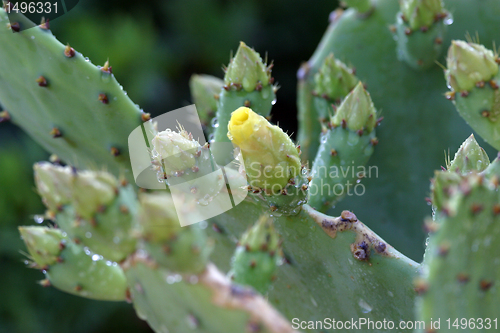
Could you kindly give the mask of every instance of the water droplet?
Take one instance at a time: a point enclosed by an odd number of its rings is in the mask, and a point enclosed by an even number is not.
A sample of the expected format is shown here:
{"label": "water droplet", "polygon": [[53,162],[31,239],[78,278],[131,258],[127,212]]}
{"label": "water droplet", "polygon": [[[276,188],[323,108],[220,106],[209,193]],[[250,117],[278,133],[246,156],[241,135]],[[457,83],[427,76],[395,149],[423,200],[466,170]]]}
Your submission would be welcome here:
{"label": "water droplet", "polygon": [[92,237],[92,233],[90,232],[86,232],[85,235],[86,238],[91,238]]}
{"label": "water droplet", "polygon": [[110,261],[106,261],[106,265],[108,266],[112,266],[114,264]]}
{"label": "water droplet", "polygon": [[394,297],[394,294],[390,291],[388,291],[388,295],[391,297]]}
{"label": "water droplet", "polygon": [[311,299],[312,303],[316,308],[318,305],[314,298],[312,296]]}
{"label": "water droplet", "polygon": [[320,137],[320,143],[326,143],[328,138],[326,134],[322,134]]}
{"label": "water droplet", "polygon": [[90,61],[88,57],[85,57],[85,61],[88,62]]}
{"label": "water droplet", "polygon": [[200,228],[202,229],[206,229],[208,225],[207,221],[201,221],[199,224]]}
{"label": "water droplet", "polygon": [[97,261],[100,260],[100,256],[98,254],[94,254],[93,256],[92,254],[92,259],[93,261]]}
{"label": "water droplet", "polygon": [[[208,140],[209,138],[209,142],[214,142],[214,134],[212,133],[210,134]],[[232,136],[229,136],[230,140],[232,140]]]}
{"label": "water droplet", "polygon": [[275,99],[270,103],[273,105],[275,105],[277,101],[277,99]]}
{"label": "water droplet", "polygon": [[174,283],[182,281],[182,276],[178,274],[174,274],[176,275],[168,275],[166,279],[166,282],[169,284],[174,284]]}
{"label": "water droplet", "polygon": [[35,36],[31,36],[31,39],[34,40],[35,38]]}
{"label": "water droplet", "polygon": [[454,20],[453,21],[453,17],[450,13],[443,22],[446,25],[450,25],[452,24]]}
{"label": "water droplet", "polygon": [[35,215],[34,217],[34,221],[39,224],[43,223],[44,222],[44,218],[43,215]]}
{"label": "water droplet", "polygon": [[217,117],[213,117],[215,118],[212,118],[211,122],[211,126],[214,128],[220,127],[219,126],[219,125]]}
{"label": "water droplet", "polygon": [[372,311],[372,307],[368,304],[362,299],[359,300],[358,305],[362,308],[362,312],[364,313],[368,313]]}
{"label": "water droplet", "polygon": [[113,243],[118,244],[120,242],[120,238],[117,236],[116,235],[113,239]]}

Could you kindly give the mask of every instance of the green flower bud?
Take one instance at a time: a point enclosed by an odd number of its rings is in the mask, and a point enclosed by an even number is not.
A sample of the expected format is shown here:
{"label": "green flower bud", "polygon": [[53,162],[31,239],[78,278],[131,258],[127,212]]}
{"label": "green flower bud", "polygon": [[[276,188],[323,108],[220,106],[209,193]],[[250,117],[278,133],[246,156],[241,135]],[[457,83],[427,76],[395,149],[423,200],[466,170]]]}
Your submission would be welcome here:
{"label": "green flower bud", "polygon": [[35,178],[37,189],[48,209],[54,212],[58,211],[63,205],[71,203],[74,207],[76,212],[80,217],[87,218],[91,218],[100,207],[107,205],[115,199],[118,185],[117,179],[109,173],[101,171],[78,171],[68,166],[64,167],[44,162],[34,164]]}
{"label": "green flower bud", "polygon": [[416,30],[425,27],[430,27],[435,21],[437,17],[444,12],[443,7],[442,0],[401,0],[400,5],[401,11],[404,16],[405,20],[409,21],[409,25],[412,30]]}
{"label": "green flower bud", "polygon": [[332,52],[328,57],[326,57],[321,67],[314,77],[315,85],[314,92],[320,96],[326,97],[331,100],[337,100],[344,97],[355,87],[359,80],[355,76],[352,69],[348,68],[344,63],[337,59],[335,59]]}
{"label": "green flower bud", "polygon": [[279,246],[279,236],[274,227],[270,218],[266,216],[262,216],[255,225],[243,234],[240,241],[240,246],[245,247],[246,250],[255,252],[258,251],[265,251],[273,253],[278,250]]}
{"label": "green flower bud", "polygon": [[241,107],[232,113],[230,121],[228,125],[228,136],[232,142],[240,148],[242,154],[249,183],[252,187],[265,189],[269,192],[279,193],[283,190],[290,180],[299,174],[301,170],[301,163],[297,149],[288,135],[282,131],[280,127],[270,124],[265,118],[257,114],[247,107]]}
{"label": "green flower bud", "polygon": [[364,89],[363,85],[360,81],[355,88],[347,96],[337,110],[335,114],[331,119],[332,126],[345,126],[353,131],[365,130],[369,133],[375,128],[377,120],[376,117],[376,111],[370,96],[368,92]]}
{"label": "green flower bud", "polygon": [[83,218],[90,219],[100,207],[107,206],[116,198],[118,190],[118,180],[112,175],[106,172],[100,171],[79,171],[73,178],[72,183],[73,205],[76,213]]}
{"label": "green flower bud", "polygon": [[469,138],[464,141],[455,155],[454,159],[447,166],[447,170],[454,172],[464,175],[472,171],[480,172],[486,169],[490,163],[488,156],[482,147],[481,148],[475,139],[473,133]]}
{"label": "green flower bud", "polygon": [[248,92],[254,91],[259,83],[264,87],[269,85],[270,75],[259,54],[253,49],[248,47],[245,43],[241,42],[237,52],[233,59],[230,61],[225,74],[224,81],[227,86],[236,85],[241,85],[244,90]]}
{"label": "green flower bud", "polygon": [[495,54],[481,45],[473,43],[469,43],[464,41],[454,40],[451,45],[448,51],[447,62],[447,69],[445,73],[448,85],[455,91],[461,92],[470,90],[475,87],[476,83],[490,80],[493,76],[497,74],[499,67],[497,63]]}
{"label": "green flower bud", "polygon": [[201,145],[186,131],[182,129],[178,132],[167,129],[164,131],[160,132],[153,138],[152,143],[154,148],[152,154],[157,166],[164,166],[164,172],[169,176],[173,176],[182,171],[193,168],[196,164],[196,159],[200,154]]}
{"label": "green flower bud", "polygon": [[52,164],[44,162],[45,163],[37,163],[33,165],[37,190],[47,208],[55,213],[58,210],[64,205],[70,202],[72,197],[71,183],[72,175],[72,171],[71,167],[59,167]]}
{"label": "green flower bud", "polygon": [[37,267],[41,268],[56,263],[63,247],[62,242],[64,238],[62,231],[58,229],[34,226],[29,227],[19,227],[20,234],[26,245],[31,256]]}
{"label": "green flower bud", "polygon": [[160,193],[148,194],[143,193],[139,198],[140,203],[139,224],[139,233],[141,238],[145,240],[144,247],[155,260],[160,264],[176,272],[189,273],[199,273],[204,269],[209,259],[209,256],[213,248],[213,243],[207,236],[204,230],[195,225],[182,227],[181,226],[178,214],[185,214],[184,218],[189,219],[190,213],[194,220],[200,220],[196,213],[196,207],[182,206],[182,211],[178,211],[170,194],[161,191]]}
{"label": "green flower bud", "polygon": [[214,96],[219,94],[224,83],[224,81],[216,77],[208,75],[192,75],[189,83],[192,99],[195,105],[201,121],[204,125],[208,125],[210,119],[214,116],[217,109],[217,101]]}
{"label": "green flower bud", "polygon": [[272,225],[272,220],[266,216],[262,216],[256,224],[243,235],[232,259],[232,269],[229,274],[235,282],[242,284],[251,286],[264,295],[272,281],[277,268],[281,261],[282,255],[280,248],[279,236]]}
{"label": "green flower bud", "polygon": [[181,227],[173,201],[170,194],[161,192],[163,193],[143,193],[139,196],[140,208],[138,219],[141,230],[141,237],[152,242],[159,242],[167,240],[173,237],[181,228]]}
{"label": "green flower bud", "polygon": [[452,189],[458,185],[462,179],[461,175],[457,173],[453,172],[441,171],[436,171],[434,177],[431,181],[431,200],[433,205],[436,209],[441,210],[449,205],[447,204],[452,196]]}

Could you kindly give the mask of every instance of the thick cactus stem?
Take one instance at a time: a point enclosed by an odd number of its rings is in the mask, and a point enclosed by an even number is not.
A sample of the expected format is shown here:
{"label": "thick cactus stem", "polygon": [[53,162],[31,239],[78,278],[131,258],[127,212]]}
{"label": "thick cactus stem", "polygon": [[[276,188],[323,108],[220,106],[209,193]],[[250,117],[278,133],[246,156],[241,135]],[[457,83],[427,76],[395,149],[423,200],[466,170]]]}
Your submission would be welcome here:
{"label": "thick cactus stem", "polygon": [[137,208],[135,193],[131,185],[119,184],[118,180],[111,175],[105,172],[79,171],[69,166],[64,167],[45,162],[35,164],[34,166],[37,189],[49,211],[48,216],[55,219],[56,223],[67,233],[70,238],[81,242],[95,252],[110,260],[119,262],[135,250],[136,241],[130,234],[130,230],[135,219]]}
{"label": "thick cactus stem", "polygon": [[378,123],[376,113],[372,100],[362,84],[358,83],[356,87],[345,99],[329,122],[327,131],[322,135],[321,144],[311,170],[312,181],[309,193],[309,205],[321,211],[325,211],[341,198],[347,195],[353,195],[357,179],[363,178],[366,171],[364,166],[373,152],[373,148],[377,143],[374,128]]}
{"label": "thick cactus stem", "polygon": [[[144,241],[144,247],[159,264],[173,272],[184,273],[200,273],[204,269],[213,248],[213,243],[207,237],[205,232],[197,225],[181,227],[176,211],[175,207],[170,194],[164,192],[155,194],[147,194],[143,193],[140,197],[140,207],[139,220],[140,236]],[[179,214],[186,214],[186,212],[179,212]]]}
{"label": "thick cactus stem", "polygon": [[231,117],[231,113],[242,106],[250,107],[257,113],[265,117],[269,116],[272,105],[275,103],[275,88],[272,84],[271,70],[272,66],[266,67],[259,54],[247,46],[242,41],[235,56],[230,62],[226,71],[224,79],[225,85],[220,91],[216,120],[214,120],[214,140],[217,142],[229,142],[227,135],[228,124]]}
{"label": "thick cactus stem", "polygon": [[88,249],[71,241],[61,230],[37,226],[31,227],[19,227],[19,230],[33,261],[32,267],[42,269],[51,285],[65,292],[79,296],[98,300],[117,301],[125,301],[127,293],[127,284],[122,270],[117,264],[104,260],[100,255],[91,253]]}
{"label": "thick cactus stem", "polygon": [[233,284],[212,264],[208,264],[206,268],[200,275],[178,275],[158,266],[155,262],[143,255],[137,253],[128,259],[123,266],[128,280],[131,285],[131,293],[134,306],[139,317],[146,320],[155,331],[162,332],[232,333],[237,332],[286,333],[296,332],[288,321],[263,298],[250,289]]}
{"label": "thick cactus stem", "polygon": [[[430,236],[424,260],[423,281],[418,288],[421,292],[421,296],[417,303],[417,315],[419,320],[425,321],[428,329],[431,321],[441,321],[441,330],[449,318],[497,318],[499,314],[500,288],[496,287],[500,280],[499,266],[495,264],[499,241],[498,225],[500,224],[500,198],[498,190],[498,180],[489,180],[474,172],[462,177],[459,184],[444,189],[448,198],[442,208],[437,210],[436,215],[440,223]],[[470,331],[481,331],[480,327],[471,327]]]}
{"label": "thick cactus stem", "polygon": [[[0,99],[2,106],[8,110],[14,123],[19,126],[47,150],[58,155],[63,161],[79,167],[90,166],[106,167],[109,172],[129,176],[130,162],[127,148],[127,138],[131,131],[141,124],[141,111],[130,99],[112,74],[104,72],[71,47],[62,44],[56,40],[50,31],[37,26],[15,33],[5,27],[9,19],[5,10],[0,8],[0,43],[2,47],[0,51]],[[20,25],[24,27],[29,26],[28,20],[19,13]],[[98,98],[101,93],[107,96],[108,104],[101,103]],[[50,133],[55,127],[64,135],[58,136]],[[111,146],[122,153],[118,155],[110,154]],[[82,79],[75,80],[75,75]]]}
{"label": "thick cactus stem", "polygon": [[247,107],[242,107],[233,112],[228,127],[229,131],[227,135],[236,146],[240,148],[250,191],[255,194],[257,198],[263,198],[272,211],[280,210],[280,212],[287,214],[293,214],[305,201],[308,185],[307,172],[301,165],[299,151],[288,135],[279,127],[271,124],[263,117],[257,114]]}
{"label": "thick cactus stem", "polygon": [[498,62],[499,57],[481,45],[459,41],[453,41],[448,53],[446,76],[448,84],[452,90],[452,98],[459,113],[472,128],[481,135],[484,140],[498,150],[500,150],[500,91],[499,87],[500,79],[500,74]]}
{"label": "thick cactus stem", "polygon": [[191,93],[192,100],[196,106],[196,108],[202,124],[207,132],[210,133],[213,131],[213,126],[211,126],[211,121],[214,117],[217,110],[217,102],[221,89],[224,85],[224,81],[216,77],[208,75],[198,75],[196,74],[191,76],[189,84]]}
{"label": "thick cactus stem", "polygon": [[272,281],[274,280],[277,267],[281,263],[282,257],[279,236],[273,226],[272,221],[268,216],[263,215],[256,223],[253,227],[243,234],[232,260],[232,269],[230,275],[234,282],[251,286],[261,293],[266,293]]}

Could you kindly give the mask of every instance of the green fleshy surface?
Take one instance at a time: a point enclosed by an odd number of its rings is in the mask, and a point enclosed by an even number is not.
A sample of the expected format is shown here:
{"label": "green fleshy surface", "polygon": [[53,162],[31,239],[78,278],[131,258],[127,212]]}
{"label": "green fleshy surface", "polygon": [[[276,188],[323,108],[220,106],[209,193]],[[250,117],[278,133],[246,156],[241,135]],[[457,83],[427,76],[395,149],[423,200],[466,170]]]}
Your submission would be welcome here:
{"label": "green fleshy surface", "polygon": [[[55,39],[51,32],[35,27],[15,34],[7,27],[8,19],[4,10],[0,8],[0,60],[0,102],[11,115],[13,122],[19,126],[47,150],[58,155],[64,161],[80,167],[99,168],[105,167],[116,175],[122,172],[131,179],[127,139],[131,131],[141,124],[141,111],[129,98],[112,74],[105,73],[87,60],[78,51],[71,59],[64,55],[65,46]],[[48,83],[47,87],[40,87],[36,81],[41,76],[45,77]],[[54,127],[60,130],[62,137],[54,138],[50,133]],[[110,103],[105,104],[98,100],[100,94],[106,94]],[[120,156],[112,156],[111,147],[120,151]]]}
{"label": "green fleshy surface", "polygon": [[[308,122],[300,123],[299,138],[307,138],[315,146],[301,144],[305,151],[304,156],[312,158],[319,143],[319,131],[313,127],[317,126],[314,113],[310,107],[313,76],[326,56],[333,51],[337,58],[356,67],[356,76],[366,84],[375,105],[385,119],[376,132],[380,142],[369,164],[378,167],[378,178],[365,179],[366,195],[345,198],[341,206],[353,210],[359,218],[367,221],[372,229],[401,251],[416,260],[420,260],[423,252],[425,235],[422,229],[422,218],[431,212],[424,199],[428,194],[428,180],[432,175],[433,170],[444,164],[442,150],[456,151],[464,138],[472,132],[465,122],[457,116],[453,104],[445,99],[446,85],[441,68],[436,64],[427,71],[415,71],[397,58],[396,43],[388,27],[394,23],[399,6],[396,0],[377,0],[375,4],[375,10],[367,18],[358,15],[352,10],[348,10],[329,27],[318,48],[308,63],[310,69],[299,83],[299,120]],[[444,50],[450,45],[451,39],[463,39],[467,32],[478,34],[485,46],[491,49],[493,40],[500,42],[500,32],[497,28],[500,17],[500,2],[493,0],[479,2],[448,0],[444,5],[453,15],[454,23],[448,27],[447,37],[442,41]],[[443,53],[438,58],[439,63],[445,63]],[[338,215],[338,208],[329,212]],[[491,156],[492,150],[486,149]]]}
{"label": "green fleshy surface", "polygon": [[[368,161],[374,150],[371,140],[375,138],[375,130],[368,134],[364,134],[360,137],[357,133],[340,127],[337,127],[325,133],[313,164],[311,172],[312,179],[309,191],[309,197],[308,204],[312,207],[322,212],[326,211],[346,195],[356,195],[360,190],[355,190],[358,172],[371,173],[369,166],[364,167]],[[338,153],[335,157],[331,155],[332,148]],[[361,185],[364,193],[364,185]]]}

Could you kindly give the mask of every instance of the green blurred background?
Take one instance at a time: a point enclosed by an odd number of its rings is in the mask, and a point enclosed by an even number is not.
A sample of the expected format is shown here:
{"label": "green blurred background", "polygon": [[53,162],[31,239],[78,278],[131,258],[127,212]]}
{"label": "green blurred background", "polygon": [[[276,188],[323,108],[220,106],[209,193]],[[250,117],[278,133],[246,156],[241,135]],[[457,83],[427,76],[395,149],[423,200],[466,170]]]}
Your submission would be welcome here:
{"label": "green blurred background", "polygon": [[[154,116],[190,104],[188,82],[192,73],[204,73],[223,77],[222,66],[227,65],[231,51],[235,52],[240,41],[244,41],[274,62],[273,75],[280,87],[277,103],[273,108],[273,120],[290,133],[296,133],[296,72],[301,62],[307,60],[313,52],[327,26],[329,13],[337,7],[336,0],[317,0],[313,2],[304,0],[249,0],[237,1],[221,0],[115,1],[80,0],[76,8],[62,17],[51,22],[51,30],[62,43],[68,43],[97,65],[102,65],[109,58],[114,74],[135,103]],[[31,165],[35,162],[47,159],[49,155],[19,129],[8,123],[1,123],[0,131],[0,333],[9,332],[62,332],[150,332],[148,325],[137,318],[130,304],[91,301],[62,293],[53,288],[43,288],[35,282],[43,278],[42,273],[25,267],[24,247],[16,229],[18,225],[34,224],[34,215],[44,213],[44,208],[34,189]]]}

